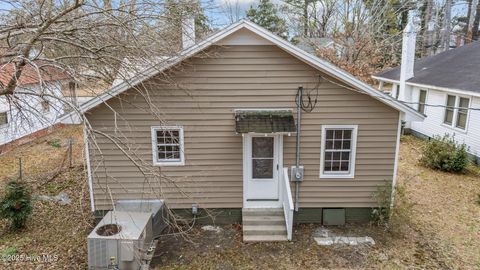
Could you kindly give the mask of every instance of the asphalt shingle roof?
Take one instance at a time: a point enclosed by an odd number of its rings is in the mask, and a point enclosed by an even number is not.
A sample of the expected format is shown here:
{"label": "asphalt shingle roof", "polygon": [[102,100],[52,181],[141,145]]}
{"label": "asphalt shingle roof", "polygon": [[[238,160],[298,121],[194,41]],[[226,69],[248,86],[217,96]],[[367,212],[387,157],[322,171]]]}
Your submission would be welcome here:
{"label": "asphalt shingle roof", "polygon": [[259,110],[257,111],[237,111],[235,114],[236,127],[235,131],[238,133],[247,133],[251,132],[260,133],[291,132],[295,132],[296,129],[292,111],[275,111]]}
{"label": "asphalt shingle roof", "polygon": [[[474,42],[458,48],[440,53],[436,55],[416,60],[414,68],[414,77],[408,80],[407,82],[422,84],[446,88],[470,91],[480,93],[480,42]],[[396,67],[382,72],[375,75],[377,77],[398,81],[400,77],[400,67]]]}

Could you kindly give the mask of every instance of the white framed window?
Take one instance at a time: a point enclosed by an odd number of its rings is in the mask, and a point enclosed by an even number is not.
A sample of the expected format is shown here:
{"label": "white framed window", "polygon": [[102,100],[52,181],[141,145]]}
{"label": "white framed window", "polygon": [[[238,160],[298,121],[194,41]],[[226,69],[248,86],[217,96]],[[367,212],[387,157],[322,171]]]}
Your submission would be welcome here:
{"label": "white framed window", "polygon": [[8,112],[0,112],[0,126],[3,126],[8,124]]}
{"label": "white framed window", "polygon": [[43,111],[45,112],[49,112],[50,110],[50,104],[48,100],[42,100],[40,103]]}
{"label": "white framed window", "polygon": [[320,172],[320,178],[353,178],[355,171],[356,146],[358,126],[356,125],[322,125],[321,145]]}
{"label": "white framed window", "polygon": [[427,90],[421,89],[420,88],[419,93],[418,104],[417,111],[423,114],[425,114],[426,103],[427,99]]}
{"label": "white framed window", "polygon": [[400,85],[395,85],[395,99],[397,99],[398,101],[400,89]]}
{"label": "white framed window", "polygon": [[175,166],[184,165],[184,136],[183,127],[179,126],[152,126],[151,129],[152,143],[153,161],[153,165],[160,166]]}
{"label": "white framed window", "polygon": [[467,127],[469,112],[468,108],[470,104],[470,98],[462,96],[450,95],[446,94],[446,105],[444,115],[444,119],[443,124],[460,130],[465,131]]}

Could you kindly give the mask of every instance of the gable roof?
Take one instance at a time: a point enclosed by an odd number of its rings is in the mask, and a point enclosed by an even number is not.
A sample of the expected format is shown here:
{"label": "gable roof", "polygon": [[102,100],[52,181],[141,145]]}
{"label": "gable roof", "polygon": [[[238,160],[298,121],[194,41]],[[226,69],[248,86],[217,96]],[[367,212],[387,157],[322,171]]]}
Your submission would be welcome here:
{"label": "gable roof", "polygon": [[[472,43],[428,57],[423,58],[415,61],[414,66],[414,77],[406,81],[407,82],[443,88],[475,92],[480,94],[480,42],[472,42]],[[392,81],[399,81],[400,75],[400,66],[377,74],[371,77],[381,80],[384,79]]]}
{"label": "gable roof", "polygon": [[[352,75],[330,63],[319,58],[304,51],[256,24],[246,20],[241,20],[212,35],[203,41],[182,51],[177,55],[158,64],[150,67],[139,73],[135,76],[120,83],[114,86],[101,95],[83,104],[80,108],[80,112],[85,112],[115,96],[129,89],[190,57],[242,29],[247,29],[302,61],[312,66],[354,88],[364,93],[369,95],[385,104],[409,115],[413,121],[423,120],[426,117],[409,106],[396,100],[390,96],[383,93],[356,78]],[[64,120],[68,115],[61,119]]]}
{"label": "gable roof", "polygon": [[[36,61],[34,66],[31,64],[27,64],[24,68],[21,75],[18,80],[18,85],[23,86],[29,85],[38,84],[42,82],[49,82],[54,81],[65,80],[71,78],[65,71],[53,66],[44,64],[40,61]],[[0,85],[6,86],[9,82],[12,76],[16,71],[15,63],[10,62],[0,66]]]}

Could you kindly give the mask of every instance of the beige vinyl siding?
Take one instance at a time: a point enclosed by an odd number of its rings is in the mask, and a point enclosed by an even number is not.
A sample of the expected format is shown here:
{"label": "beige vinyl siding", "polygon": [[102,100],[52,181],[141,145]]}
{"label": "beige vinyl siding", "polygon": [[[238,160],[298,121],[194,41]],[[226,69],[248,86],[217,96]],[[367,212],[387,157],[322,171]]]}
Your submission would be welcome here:
{"label": "beige vinyl siding", "polygon": [[[242,208],[243,189],[242,136],[235,133],[234,109],[257,108],[292,108],[295,112],[295,96],[299,84],[311,90],[317,83],[320,72],[274,46],[231,46],[226,47],[216,47],[207,53],[191,59],[168,74],[168,80],[160,75],[143,84],[148,91],[148,97],[158,110],[167,125],[180,125],[184,126],[185,166],[155,167],[170,179],[155,180],[145,177],[133,163],[110,140],[97,134],[96,142],[100,150],[90,142],[95,204],[97,210],[111,209],[111,199],[165,198],[172,208],[190,208],[192,203],[199,203],[201,208]],[[346,89],[325,81],[320,84],[317,108],[311,113],[304,113],[302,117],[302,139],[301,161],[305,166],[305,181],[301,184],[300,207],[368,207],[374,205],[370,194],[385,180],[392,180],[399,112],[367,95]],[[136,90],[132,89],[109,101],[107,106],[102,104],[88,112],[88,119],[94,128],[113,136],[123,133],[138,163],[152,164],[151,127],[162,123],[149,112],[145,98]],[[321,131],[321,124],[358,124],[358,132],[355,179],[319,179]],[[295,161],[295,135],[284,137],[284,165],[290,167]],[[110,107],[116,111],[115,116]],[[169,180],[176,181],[174,185]]]}

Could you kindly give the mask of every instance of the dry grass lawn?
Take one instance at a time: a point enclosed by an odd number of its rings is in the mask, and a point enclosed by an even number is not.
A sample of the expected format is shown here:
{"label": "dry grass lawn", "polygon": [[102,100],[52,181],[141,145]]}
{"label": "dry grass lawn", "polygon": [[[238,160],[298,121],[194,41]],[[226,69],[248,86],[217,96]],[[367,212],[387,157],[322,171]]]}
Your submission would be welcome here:
{"label": "dry grass lawn", "polygon": [[[463,175],[444,173],[425,168],[418,163],[423,142],[412,137],[403,137],[402,142],[399,169],[397,204],[389,229],[368,225],[352,225],[341,228],[332,228],[338,233],[361,236],[370,235],[378,242],[374,247],[320,247],[313,242],[312,235],[317,225],[296,226],[293,242],[248,244],[241,242],[241,225],[223,226],[223,233],[204,232],[197,226],[188,235],[189,242],[178,236],[167,236],[162,238],[154,264],[155,269],[325,269],[329,268],[358,269],[480,269],[480,205],[476,202],[480,189],[480,170],[473,166]],[[85,269],[87,255],[85,238],[91,229],[91,223],[87,187],[83,164],[81,131],[77,126],[62,129],[48,136],[0,155],[0,192],[5,182],[18,173],[17,158],[22,157],[24,168],[24,179],[31,187],[34,194],[56,195],[60,192],[66,192],[72,199],[71,205],[62,206],[55,202],[35,201],[34,212],[26,230],[11,234],[5,221],[0,221],[0,254],[35,255],[49,254],[59,259],[45,262],[14,262],[0,261],[0,269]],[[65,160],[68,138],[74,138],[74,167],[69,169]]]}

